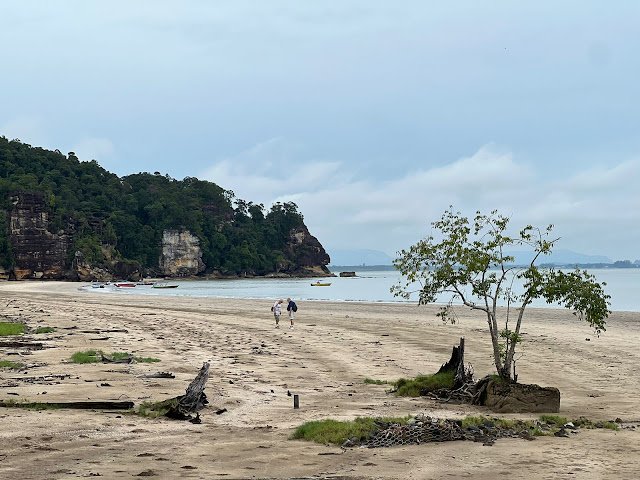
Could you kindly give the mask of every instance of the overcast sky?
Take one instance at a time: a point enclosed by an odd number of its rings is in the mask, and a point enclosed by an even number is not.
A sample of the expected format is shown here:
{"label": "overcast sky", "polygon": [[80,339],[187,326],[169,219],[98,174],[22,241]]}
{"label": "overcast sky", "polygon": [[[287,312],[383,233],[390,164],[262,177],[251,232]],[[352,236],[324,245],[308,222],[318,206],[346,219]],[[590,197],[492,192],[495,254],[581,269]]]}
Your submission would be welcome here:
{"label": "overcast sky", "polygon": [[542,1],[530,2],[494,1],[227,1],[51,1],[3,0],[0,4],[0,134],[35,145],[76,152],[82,160],[94,159],[118,175],[157,170],[180,180],[188,175],[210,180],[254,203],[293,200],[298,204],[312,233],[328,248],[375,248],[392,255],[430,232],[429,225],[450,204],[466,213],[497,208],[513,218],[513,224],[555,224],[562,248],[619,259],[640,257],[640,1]]}

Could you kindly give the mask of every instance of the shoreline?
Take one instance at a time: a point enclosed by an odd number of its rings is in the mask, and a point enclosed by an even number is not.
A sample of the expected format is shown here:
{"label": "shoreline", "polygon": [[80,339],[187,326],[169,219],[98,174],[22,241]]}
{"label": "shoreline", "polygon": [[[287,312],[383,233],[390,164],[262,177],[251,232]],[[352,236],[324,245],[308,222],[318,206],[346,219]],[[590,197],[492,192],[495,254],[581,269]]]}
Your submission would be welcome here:
{"label": "shoreline", "polygon": [[[107,478],[129,478],[151,470],[158,478],[439,478],[469,475],[479,479],[508,478],[636,478],[640,462],[640,431],[583,431],[569,439],[541,437],[532,442],[516,439],[501,439],[491,448],[467,441],[376,449],[341,449],[287,439],[295,427],[307,421],[324,419],[351,420],[358,416],[402,416],[423,413],[443,419],[491,413],[480,407],[443,404],[424,398],[402,398],[387,394],[385,385],[366,385],[364,379],[394,380],[436,371],[449,357],[460,336],[466,337],[466,360],[473,365],[477,379],[493,371],[486,321],[471,312],[460,310],[456,325],[444,325],[435,316],[438,307],[396,304],[314,301],[300,301],[294,330],[273,328],[273,317],[265,300],[119,295],[84,295],[74,282],[0,283],[2,316],[26,323],[30,327],[55,326],[53,334],[28,335],[49,347],[12,357],[3,349],[1,359],[18,359],[29,366],[26,374],[0,370],[0,399],[42,401],[107,400],[156,401],[182,394],[205,360],[212,363],[206,391],[210,404],[201,413],[202,425],[102,411],[34,411],[0,408],[4,459],[0,463],[0,477],[30,479],[79,477],[97,473]],[[634,371],[640,360],[636,344],[640,334],[640,312],[613,312],[606,333],[596,338],[586,324],[579,323],[568,310],[531,309],[523,324],[524,344],[517,371],[522,382],[559,387],[562,397],[560,415],[575,418],[583,415],[595,420],[638,419],[640,380]],[[128,365],[68,363],[71,353],[92,348],[158,358],[155,364],[135,363]],[[44,384],[11,379],[64,373],[71,377]],[[173,380],[144,379],[144,374],[166,370],[176,374]],[[294,411],[288,391],[299,394],[301,408]],[[504,415],[512,419],[527,415]]]}

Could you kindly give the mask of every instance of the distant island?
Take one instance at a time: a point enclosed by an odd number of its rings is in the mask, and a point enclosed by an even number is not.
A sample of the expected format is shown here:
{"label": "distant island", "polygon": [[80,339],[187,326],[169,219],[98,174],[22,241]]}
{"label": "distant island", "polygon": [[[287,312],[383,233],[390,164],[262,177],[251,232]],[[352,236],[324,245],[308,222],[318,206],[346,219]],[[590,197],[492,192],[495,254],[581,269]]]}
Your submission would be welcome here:
{"label": "distant island", "polygon": [[[363,249],[338,249],[330,250],[333,261],[328,266],[333,271],[348,270],[387,271],[395,269],[392,257],[384,252],[375,250]],[[619,260],[613,261],[606,256],[598,255],[588,255],[564,249],[558,249],[540,265],[540,266],[566,268],[640,268],[640,260]],[[522,251],[508,253],[515,258],[514,265],[527,265],[533,257],[532,252]]]}
{"label": "distant island", "polygon": [[0,279],[34,279],[107,280],[118,278],[134,280],[150,276],[182,277],[189,276],[330,276],[327,266],[330,259],[323,246],[308,230],[295,203],[277,203],[267,210],[264,206],[237,198],[233,192],[210,182],[191,177],[179,181],[159,172],[141,173],[120,177],[104,169],[95,161],[80,161],[73,151],[67,154],[36,147],[0,136]]}

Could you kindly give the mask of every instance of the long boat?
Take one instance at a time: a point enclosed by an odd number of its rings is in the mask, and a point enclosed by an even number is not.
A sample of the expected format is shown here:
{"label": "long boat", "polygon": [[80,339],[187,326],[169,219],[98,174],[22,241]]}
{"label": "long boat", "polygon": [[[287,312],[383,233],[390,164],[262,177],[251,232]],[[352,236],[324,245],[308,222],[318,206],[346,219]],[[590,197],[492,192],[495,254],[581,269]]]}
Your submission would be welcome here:
{"label": "long boat", "polygon": [[120,288],[127,287],[125,288],[135,287],[136,285],[135,283],[127,282],[117,282],[119,283],[114,283],[115,286],[119,288]]}
{"label": "long boat", "polygon": [[330,286],[331,284],[331,282],[325,282],[317,281],[313,283],[311,283],[311,286]]}
{"label": "long boat", "polygon": [[164,282],[157,282],[152,285],[152,288],[176,288],[179,286],[176,284],[171,284]]}

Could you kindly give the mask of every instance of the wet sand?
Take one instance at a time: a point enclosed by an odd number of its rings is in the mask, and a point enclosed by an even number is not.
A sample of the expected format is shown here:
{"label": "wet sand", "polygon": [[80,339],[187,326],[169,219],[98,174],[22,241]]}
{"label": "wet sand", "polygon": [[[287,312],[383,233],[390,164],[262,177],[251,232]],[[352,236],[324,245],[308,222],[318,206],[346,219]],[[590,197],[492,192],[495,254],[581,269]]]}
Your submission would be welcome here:
{"label": "wet sand", "polygon": [[[382,449],[342,449],[287,439],[295,427],[309,420],[329,418],[348,420],[360,416],[395,416],[424,413],[441,418],[490,413],[479,407],[444,404],[425,399],[398,398],[384,392],[387,386],[363,384],[365,378],[391,380],[433,372],[445,361],[461,335],[466,338],[466,360],[473,365],[477,378],[493,372],[487,323],[478,315],[461,309],[456,325],[442,325],[433,307],[362,303],[300,302],[295,329],[275,328],[269,302],[252,300],[173,298],[79,292],[80,284],[56,282],[7,282],[0,284],[0,315],[25,322],[32,330],[40,326],[56,327],[55,333],[28,336],[51,347],[20,356],[1,348],[0,359],[27,363],[27,372],[0,370],[0,400],[33,401],[111,400],[156,401],[182,394],[205,360],[212,363],[206,391],[210,404],[201,412],[202,424],[147,418],[120,412],[65,410],[36,411],[0,408],[1,426],[0,479],[127,478],[142,476],[161,478],[382,478],[638,479],[640,430],[583,430],[570,438],[541,437],[533,441],[501,439],[492,447],[466,441]],[[622,419],[629,422],[640,420],[639,374],[640,313],[614,312],[606,333],[598,339],[567,310],[530,309],[523,327],[525,341],[518,364],[519,381],[559,387],[562,397],[560,414],[572,418],[584,416],[594,420]],[[159,363],[75,365],[68,362],[72,352],[89,349],[131,352],[137,356],[159,358]],[[70,375],[60,380],[30,383],[19,377]],[[149,379],[142,376],[159,371],[172,371],[176,379]],[[300,409],[295,410],[287,391],[300,395]]]}

